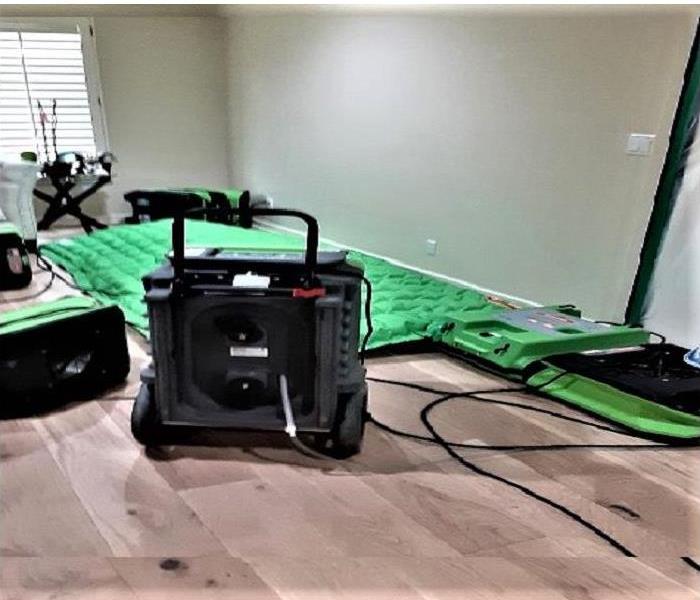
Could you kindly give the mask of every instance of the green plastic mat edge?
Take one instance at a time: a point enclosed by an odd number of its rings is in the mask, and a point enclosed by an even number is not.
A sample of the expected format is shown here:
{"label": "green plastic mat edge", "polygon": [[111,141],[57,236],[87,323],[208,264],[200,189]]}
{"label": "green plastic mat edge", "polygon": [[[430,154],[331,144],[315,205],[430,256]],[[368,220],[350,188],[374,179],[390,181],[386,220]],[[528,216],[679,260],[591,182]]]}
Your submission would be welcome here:
{"label": "green plastic mat edge", "polygon": [[574,373],[568,373],[556,367],[549,365],[526,380],[528,385],[543,386],[539,390],[553,397],[636,431],[655,436],[692,440],[700,437],[700,417],[676,410],[619,390],[611,386]]}
{"label": "green plastic mat edge", "polygon": [[20,236],[21,237],[19,230],[14,224],[8,221],[0,221],[0,235],[8,235],[8,234]]}
{"label": "green plastic mat edge", "polygon": [[53,301],[40,303],[0,313],[0,335],[20,331],[51,322],[74,316],[96,308],[105,306],[95,299],[82,296],[67,296]]}

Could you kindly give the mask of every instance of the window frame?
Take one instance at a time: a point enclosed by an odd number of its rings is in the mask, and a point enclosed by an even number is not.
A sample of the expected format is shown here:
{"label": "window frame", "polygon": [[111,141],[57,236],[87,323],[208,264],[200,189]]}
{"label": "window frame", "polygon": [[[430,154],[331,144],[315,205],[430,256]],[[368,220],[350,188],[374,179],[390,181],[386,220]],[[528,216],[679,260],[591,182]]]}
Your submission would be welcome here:
{"label": "window frame", "polygon": [[110,150],[101,83],[95,35],[94,19],[87,17],[64,17],[14,18],[0,17],[0,30],[22,30],[36,32],[74,33],[76,26],[81,37],[81,50],[83,58],[87,92],[96,150],[99,154]]}

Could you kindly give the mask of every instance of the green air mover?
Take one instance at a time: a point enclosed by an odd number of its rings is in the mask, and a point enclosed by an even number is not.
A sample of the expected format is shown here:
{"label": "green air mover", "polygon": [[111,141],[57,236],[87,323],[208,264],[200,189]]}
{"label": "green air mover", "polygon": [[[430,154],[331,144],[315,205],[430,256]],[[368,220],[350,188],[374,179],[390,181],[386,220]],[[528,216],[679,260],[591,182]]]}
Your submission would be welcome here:
{"label": "green air mover", "polygon": [[640,345],[649,341],[649,333],[642,329],[606,324],[583,319],[579,310],[571,306],[556,306],[535,308],[494,310],[486,315],[470,312],[455,315],[443,326],[440,341],[466,354],[490,363],[506,371],[520,371],[535,361],[554,355],[597,349],[615,348]]}
{"label": "green air mover", "polygon": [[463,313],[443,325],[439,341],[468,357],[496,368],[505,375],[521,378],[529,385],[547,395],[643,435],[664,440],[686,443],[700,439],[700,370],[683,361],[687,350],[670,344],[648,344],[650,333],[643,329],[599,323],[582,319],[578,310],[570,306],[493,310],[485,315]]}
{"label": "green air mover", "polygon": [[126,341],[124,316],[116,306],[104,307],[91,299],[83,297],[66,297],[55,301],[35,304],[21,309],[0,313],[0,416],[4,418],[38,414],[66,402],[88,399],[123,381],[129,372],[130,364]]}

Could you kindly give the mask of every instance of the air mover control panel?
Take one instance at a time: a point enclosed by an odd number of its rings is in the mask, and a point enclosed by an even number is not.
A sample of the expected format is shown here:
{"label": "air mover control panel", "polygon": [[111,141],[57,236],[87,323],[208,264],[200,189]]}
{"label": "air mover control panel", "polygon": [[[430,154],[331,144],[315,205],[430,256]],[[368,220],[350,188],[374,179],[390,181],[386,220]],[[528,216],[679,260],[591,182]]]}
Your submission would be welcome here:
{"label": "air mover control panel", "polygon": [[581,318],[581,313],[576,307],[562,306],[496,310],[485,314],[464,313],[457,315],[444,326],[441,340],[448,345],[469,355],[488,361],[504,369],[523,369],[533,362],[554,355],[592,350],[638,346],[649,341],[649,333],[642,329],[601,323]]}

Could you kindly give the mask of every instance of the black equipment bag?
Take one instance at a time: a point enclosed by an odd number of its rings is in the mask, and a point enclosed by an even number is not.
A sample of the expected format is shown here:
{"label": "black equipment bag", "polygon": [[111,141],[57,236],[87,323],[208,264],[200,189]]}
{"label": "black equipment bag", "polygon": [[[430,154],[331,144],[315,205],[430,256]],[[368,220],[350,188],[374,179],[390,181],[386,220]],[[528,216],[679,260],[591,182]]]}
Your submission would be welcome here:
{"label": "black equipment bag", "polygon": [[8,418],[39,414],[68,402],[89,399],[122,382],[129,373],[130,363],[127,347],[124,315],[117,306],[99,307],[94,300],[82,297],[68,297],[52,302],[42,303],[17,310],[0,313],[0,417]]}
{"label": "black equipment bag", "polygon": [[132,224],[162,219],[170,219],[194,209],[216,209],[207,216],[206,211],[198,214],[191,214],[190,218],[200,219],[205,218],[210,221],[231,224],[235,223],[242,227],[249,229],[252,225],[252,218],[248,213],[251,203],[251,194],[247,191],[243,192],[237,201],[238,207],[235,214],[227,210],[231,205],[231,200],[225,192],[213,190],[203,190],[183,189],[181,190],[135,190],[125,194],[124,199],[131,205],[132,215],[126,218],[124,222]]}

